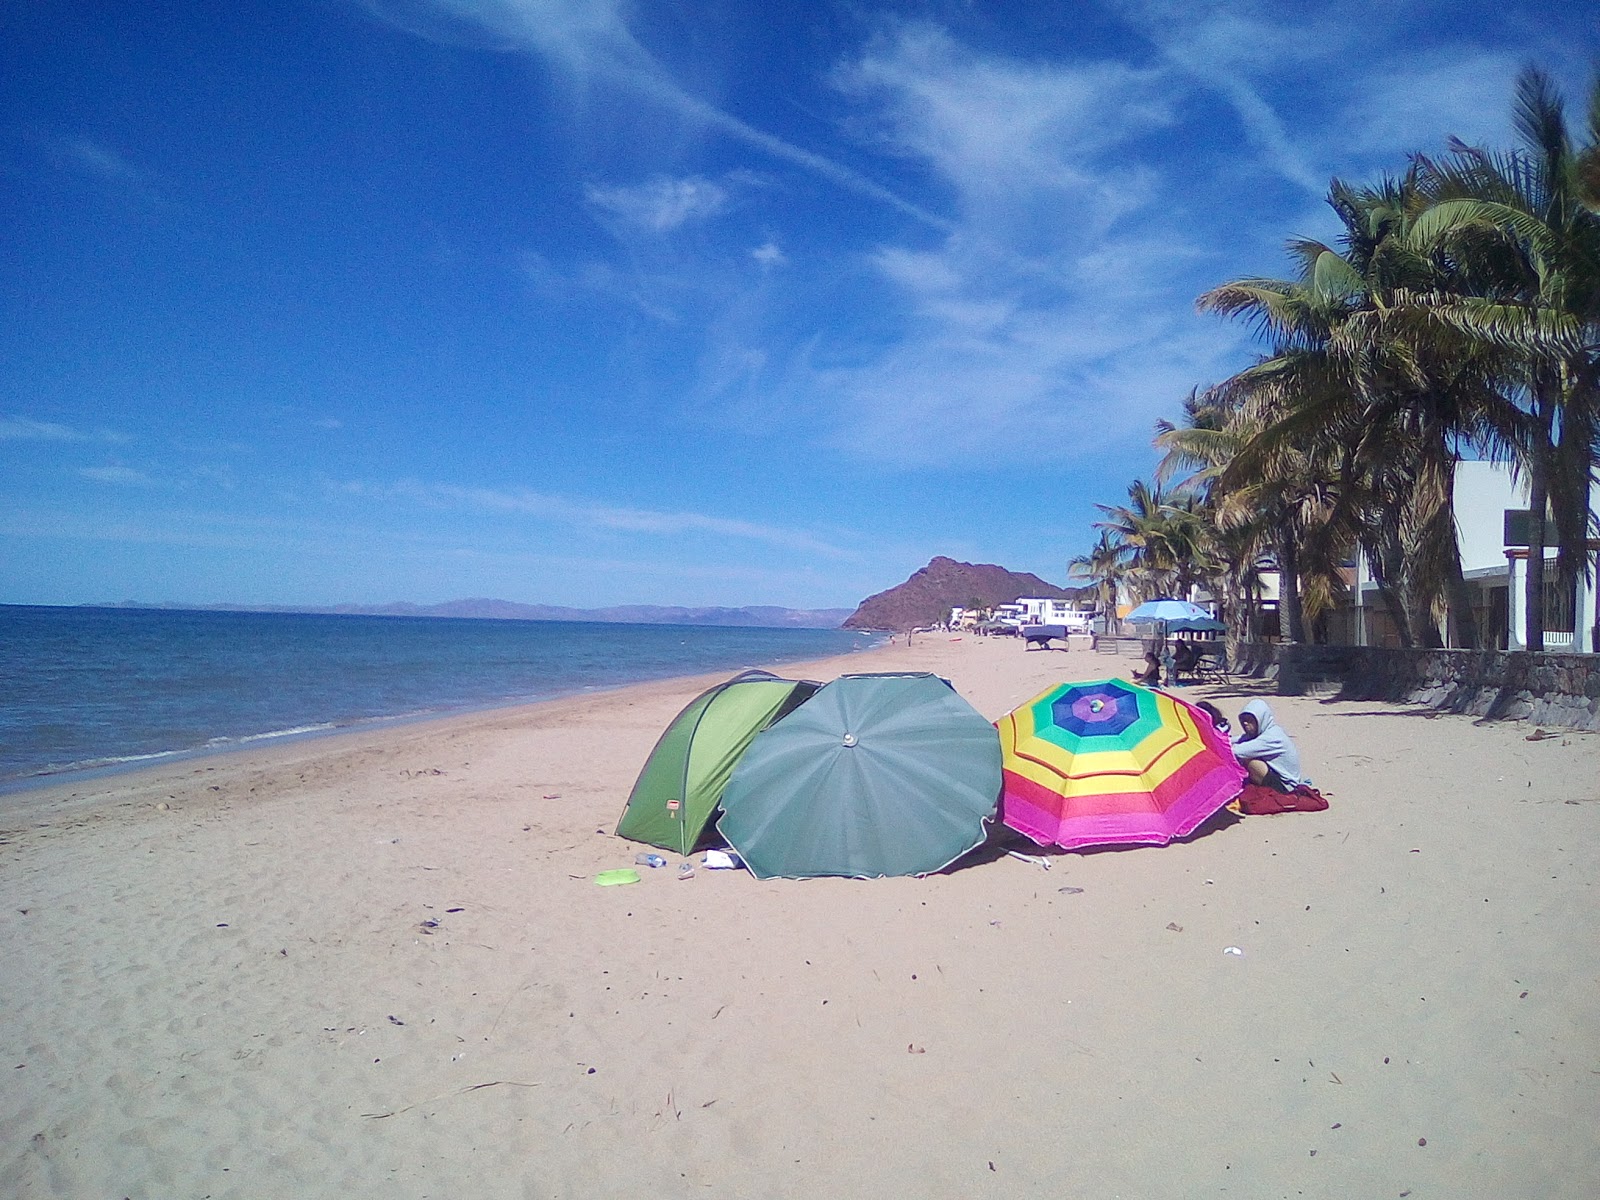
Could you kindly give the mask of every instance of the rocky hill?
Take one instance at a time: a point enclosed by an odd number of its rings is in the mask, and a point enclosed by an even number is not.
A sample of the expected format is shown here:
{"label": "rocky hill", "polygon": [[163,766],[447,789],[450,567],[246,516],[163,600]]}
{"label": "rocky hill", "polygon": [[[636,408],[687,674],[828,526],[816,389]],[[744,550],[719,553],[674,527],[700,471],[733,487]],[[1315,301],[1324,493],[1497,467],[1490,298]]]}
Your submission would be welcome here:
{"label": "rocky hill", "polygon": [[1050,584],[1030,573],[1015,573],[996,565],[963,563],[940,555],[900,585],[867,598],[844,623],[844,628],[901,631],[942,621],[950,608],[977,604],[986,607],[1014,601],[1021,597],[1073,599],[1087,590],[1063,588]]}

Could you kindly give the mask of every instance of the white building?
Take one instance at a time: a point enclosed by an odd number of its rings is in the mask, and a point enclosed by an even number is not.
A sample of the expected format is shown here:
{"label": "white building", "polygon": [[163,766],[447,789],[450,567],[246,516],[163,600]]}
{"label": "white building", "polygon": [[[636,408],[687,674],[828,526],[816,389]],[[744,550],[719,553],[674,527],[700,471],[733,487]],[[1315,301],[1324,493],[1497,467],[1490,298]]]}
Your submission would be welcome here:
{"label": "white building", "polygon": [[[1528,552],[1525,547],[1507,546],[1508,514],[1528,510],[1527,479],[1513,482],[1508,466],[1477,460],[1457,464],[1454,487],[1454,504],[1463,572],[1471,594],[1484,647],[1517,650],[1526,649],[1524,599]],[[1545,648],[1550,651],[1593,652],[1596,609],[1593,584],[1580,575],[1573,593],[1562,590],[1554,576],[1555,548],[1546,547]],[[1399,638],[1387,615],[1364,557],[1357,560],[1354,586],[1353,637],[1357,645],[1399,645]],[[1600,541],[1590,540],[1588,568],[1592,571]],[[1600,498],[1591,491],[1591,509]]]}
{"label": "white building", "polygon": [[1001,606],[1017,616],[1023,625],[1059,625],[1087,629],[1092,613],[1086,610],[1080,611],[1071,600],[1023,597],[1017,600],[1013,605]]}

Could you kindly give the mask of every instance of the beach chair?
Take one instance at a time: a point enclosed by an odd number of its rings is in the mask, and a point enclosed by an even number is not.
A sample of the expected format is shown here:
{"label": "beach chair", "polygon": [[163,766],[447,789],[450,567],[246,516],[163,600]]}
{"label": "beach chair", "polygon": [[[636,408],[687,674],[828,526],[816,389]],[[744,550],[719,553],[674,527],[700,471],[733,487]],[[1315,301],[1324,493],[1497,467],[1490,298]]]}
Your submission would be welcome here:
{"label": "beach chair", "polygon": [[1227,683],[1227,662],[1226,647],[1219,645],[1214,648],[1210,647],[1199,648],[1196,660],[1190,673],[1197,682]]}

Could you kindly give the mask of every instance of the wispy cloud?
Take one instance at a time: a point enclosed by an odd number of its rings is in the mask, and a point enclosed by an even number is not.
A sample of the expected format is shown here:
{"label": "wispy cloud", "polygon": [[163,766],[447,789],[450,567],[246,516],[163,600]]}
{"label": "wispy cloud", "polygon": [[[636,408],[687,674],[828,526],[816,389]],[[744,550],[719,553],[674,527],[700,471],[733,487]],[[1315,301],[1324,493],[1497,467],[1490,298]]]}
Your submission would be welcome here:
{"label": "wispy cloud", "polygon": [[1053,218],[1060,224],[1088,212],[1104,223],[1127,209],[1126,180],[1090,167],[1096,157],[1138,135],[1169,124],[1173,118],[1155,73],[1110,60],[1036,64],[971,51],[935,25],[899,24],[837,70],[833,81],[844,93],[878,106],[875,126],[887,147],[928,163],[954,189],[966,218],[1000,215],[1014,222],[1027,202],[1067,202],[1068,208]]}
{"label": "wispy cloud", "polygon": [[559,66],[583,86],[599,80],[628,89],[692,123],[718,131],[779,160],[801,168],[836,185],[889,206],[935,229],[950,230],[951,222],[854,169],[760,129],[698,97],[681,86],[634,35],[626,18],[629,7],[620,0],[363,0],[370,12],[411,32],[451,41],[451,31],[464,25],[493,34],[502,47],[536,55]]}
{"label": "wispy cloud", "polygon": [[1470,144],[1508,144],[1510,137],[1510,112],[1515,78],[1523,63],[1519,56],[1466,46],[1438,49],[1384,64],[1384,68],[1349,79],[1342,110],[1326,136],[1331,150],[1379,160],[1395,171],[1410,152],[1441,152],[1448,137],[1458,137]]}
{"label": "wispy cloud", "polygon": [[1230,0],[1124,0],[1119,5],[1130,22],[1159,50],[1166,63],[1224,99],[1267,166],[1288,181],[1317,196],[1326,193],[1329,177],[1302,151],[1303,139],[1290,130],[1259,84],[1265,76],[1279,77],[1309,60],[1336,55],[1337,47],[1348,40],[1347,25],[1310,16],[1287,21],[1281,13]]}
{"label": "wispy cloud", "polygon": [[57,138],[48,141],[46,146],[49,159],[57,168],[90,180],[112,191],[142,202],[158,201],[157,178],[154,173],[140,166],[120,151],[101,142],[85,138]]}
{"label": "wispy cloud", "polygon": [[653,277],[639,271],[626,275],[604,261],[588,261],[564,270],[536,251],[524,251],[516,259],[523,275],[548,304],[563,304],[580,295],[608,298],[625,303],[662,325],[675,326],[682,324],[682,318],[674,306],[659,297],[682,291],[682,279],[674,277]]}
{"label": "wispy cloud", "polygon": [[61,159],[74,165],[80,170],[107,180],[142,185],[148,181],[148,176],[117,151],[88,140],[76,140],[62,143],[59,149]]}
{"label": "wispy cloud", "polygon": [[591,184],[584,190],[590,202],[636,226],[657,233],[669,232],[690,221],[709,218],[726,208],[729,193],[725,187],[698,175],[678,179],[659,177],[635,186],[604,186]]}
{"label": "wispy cloud", "polygon": [[155,485],[155,479],[143,471],[119,465],[82,468],[77,473],[82,477],[98,483],[126,487],[150,487]]}
{"label": "wispy cloud", "polygon": [[867,264],[877,280],[875,319],[887,331],[856,347],[811,339],[769,370],[757,341],[722,347],[714,386],[744,393],[758,411],[777,393],[781,412],[811,412],[818,438],[851,455],[914,465],[1090,458],[1112,446],[1147,441],[1151,423],[1236,341],[1229,331],[1198,337],[1186,323],[1195,251],[1158,209],[1165,181],[1131,149],[1175,120],[1161,73],[1111,61],[1027,62],[974,50],[926,23],[900,23],[835,70],[834,83],[857,103],[856,130],[877,130],[881,143],[926,165],[952,195],[962,226],[937,247],[885,244],[872,251]]}
{"label": "wispy cloud", "polygon": [[769,240],[750,252],[751,257],[765,269],[770,269],[787,265],[789,260],[780,247],[773,240]]}
{"label": "wispy cloud", "polygon": [[698,534],[756,542],[831,558],[851,558],[855,555],[810,533],[737,519],[691,512],[653,510],[601,504],[522,489],[502,490],[404,480],[388,484],[349,481],[333,485],[342,494],[390,501],[403,500],[433,507],[472,509],[485,512],[523,516],[587,529],[671,537]]}
{"label": "wispy cloud", "polygon": [[27,440],[72,442],[89,440],[88,435],[68,426],[53,422],[46,422],[20,416],[0,417],[0,440]]}
{"label": "wispy cloud", "polygon": [[125,443],[131,440],[128,435],[109,429],[87,430],[55,422],[43,421],[20,415],[0,416],[0,441],[35,441]]}

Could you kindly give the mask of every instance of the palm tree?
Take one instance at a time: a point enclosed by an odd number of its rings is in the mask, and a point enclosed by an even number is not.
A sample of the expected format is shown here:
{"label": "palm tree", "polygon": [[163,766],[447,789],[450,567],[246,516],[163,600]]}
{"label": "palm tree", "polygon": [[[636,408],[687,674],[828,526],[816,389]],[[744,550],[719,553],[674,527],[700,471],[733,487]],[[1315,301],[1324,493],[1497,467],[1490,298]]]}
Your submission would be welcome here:
{"label": "palm tree", "polygon": [[[1221,478],[1261,426],[1240,402],[1239,392],[1223,387],[1191,392],[1184,405],[1184,425],[1158,421],[1155,445],[1166,452],[1156,471],[1157,482],[1164,484],[1186,471],[1173,490],[1194,498],[1194,511],[1206,527],[1208,588],[1217,601],[1220,618],[1228,625],[1229,656],[1237,660],[1239,644],[1255,635],[1252,621],[1262,586],[1260,563],[1272,554],[1274,527],[1281,515],[1261,500],[1260,489],[1251,486],[1224,488]],[[1291,589],[1298,598],[1298,581]]]}
{"label": "palm tree", "polygon": [[1455,537],[1453,482],[1458,445],[1504,435],[1511,422],[1495,390],[1492,358],[1411,299],[1449,287],[1445,268],[1405,240],[1414,214],[1424,204],[1413,176],[1361,190],[1334,180],[1328,200],[1344,224],[1343,252],[1309,239],[1292,240],[1288,250],[1300,266],[1295,280],[1240,280],[1202,295],[1199,307],[1250,319],[1270,338],[1272,354],[1229,382],[1258,424],[1222,478],[1231,486],[1269,485],[1287,509],[1279,522],[1279,557],[1287,575],[1297,575],[1304,551],[1313,550],[1312,608],[1325,609],[1342,585],[1335,562],[1354,542],[1366,551],[1391,612],[1397,583],[1406,619],[1396,622],[1404,644],[1439,645],[1439,617],[1448,610],[1458,645],[1476,646],[1478,634]]}
{"label": "palm tree", "polygon": [[1153,487],[1141,480],[1135,480],[1128,488],[1129,503],[1122,506],[1096,505],[1108,518],[1094,524],[1110,536],[1111,542],[1126,548],[1128,559],[1127,578],[1142,600],[1172,594],[1192,582],[1195,574],[1193,537],[1189,525],[1177,517],[1159,485]]}
{"label": "palm tree", "polygon": [[1588,145],[1576,146],[1567,129],[1562,98],[1549,77],[1531,66],[1518,78],[1514,116],[1522,147],[1500,156],[1455,142],[1447,159],[1419,159],[1424,190],[1432,204],[1417,219],[1410,238],[1419,251],[1449,256],[1467,287],[1462,293],[1423,297],[1435,318],[1481,343],[1511,351],[1520,364],[1513,392],[1523,418],[1514,451],[1529,480],[1530,538],[1525,598],[1527,646],[1536,651],[1544,647],[1544,589],[1547,506],[1553,521],[1559,585],[1570,589],[1587,569],[1587,537],[1594,522],[1588,497],[1600,452],[1600,212],[1600,71],[1593,86]]}
{"label": "palm tree", "polygon": [[1114,540],[1109,531],[1102,529],[1097,543],[1087,554],[1074,557],[1068,564],[1068,577],[1091,580],[1096,588],[1098,605],[1107,634],[1114,632],[1118,594],[1128,572],[1130,553],[1129,548]]}

